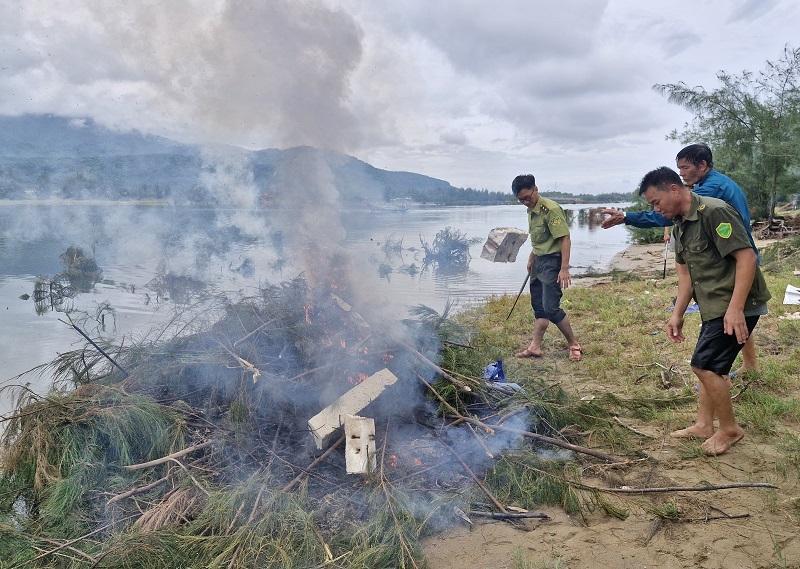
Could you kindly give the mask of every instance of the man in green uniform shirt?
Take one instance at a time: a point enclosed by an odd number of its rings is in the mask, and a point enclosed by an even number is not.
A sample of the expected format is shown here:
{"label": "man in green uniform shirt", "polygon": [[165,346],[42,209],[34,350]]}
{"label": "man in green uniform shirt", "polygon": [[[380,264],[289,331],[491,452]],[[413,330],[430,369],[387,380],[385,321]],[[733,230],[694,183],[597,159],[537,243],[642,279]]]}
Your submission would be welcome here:
{"label": "man in green uniform shirt", "polygon": [[533,338],[529,346],[514,356],[521,358],[528,357],[539,357],[543,355],[541,345],[544,334],[550,322],[554,323],[566,338],[569,350],[569,359],[575,361],[582,359],[582,348],[576,340],[567,315],[560,305],[562,290],[570,285],[569,264],[571,243],[569,230],[563,210],[556,202],[540,196],[533,175],[516,176],[512,183],[512,191],[519,201],[527,207],[532,248],[527,265],[530,276],[531,303],[534,311],[535,319]]}
{"label": "man in green uniform shirt", "polygon": [[[770,294],[757,263],[756,253],[740,216],[733,207],[719,199],[700,196],[684,186],[681,177],[670,168],[662,167],[648,173],[641,181],[639,191],[655,211],[674,221],[673,235],[675,243],[678,292],[672,316],[667,327],[668,338],[675,343],[685,340],[682,332],[685,311],[693,296],[697,303],[703,320],[691,364],[702,386],[699,393],[698,415],[694,425],[672,432],[671,436],[680,438],[693,437],[704,438],[701,449],[708,455],[724,454],[745,435],[735,419],[729,389],[725,377],[761,315],[766,314]],[[713,424],[715,415],[720,422],[716,432]]]}

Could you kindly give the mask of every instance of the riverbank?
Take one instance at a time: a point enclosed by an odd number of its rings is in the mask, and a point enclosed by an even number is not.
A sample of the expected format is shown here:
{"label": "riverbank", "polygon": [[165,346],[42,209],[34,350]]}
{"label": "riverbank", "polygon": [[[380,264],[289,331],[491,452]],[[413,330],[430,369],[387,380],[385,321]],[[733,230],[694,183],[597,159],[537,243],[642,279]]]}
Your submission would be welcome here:
{"label": "riverbank", "polygon": [[[569,301],[569,317],[585,351],[581,362],[568,362],[562,339],[555,331],[545,336],[544,357],[522,361],[506,356],[506,377],[525,386],[529,378],[543,377],[592,407],[594,417],[609,413],[610,422],[637,436],[624,443],[600,429],[587,433],[587,440],[630,457],[623,465],[609,466],[581,460],[578,470],[582,484],[605,490],[599,494],[626,513],[616,518],[601,507],[581,515],[568,515],[560,507],[518,503],[508,503],[550,516],[544,520],[515,525],[477,519],[424,541],[430,569],[560,569],[607,566],[628,569],[644,567],[765,569],[775,567],[800,567],[800,543],[797,539],[800,441],[797,436],[800,417],[800,354],[797,347],[798,324],[784,320],[793,307],[781,304],[786,285],[796,281],[792,268],[800,259],[789,255],[780,262],[772,261],[766,279],[773,296],[768,315],[761,318],[755,337],[761,371],[734,380],[734,412],[747,434],[729,453],[715,458],[703,455],[699,441],[671,438],[668,433],[691,422],[696,412],[695,380],[689,364],[700,322],[696,315],[686,317],[687,342],[671,343],[664,332],[676,280],[673,251],[668,253],[666,281],[661,279],[664,265],[664,244],[632,245],[614,257],[609,270],[633,272],[645,280],[613,279],[609,276],[578,278],[564,297]],[[504,353],[528,343],[530,316],[511,324],[521,329]],[[504,315],[505,305],[487,307],[486,315]],[[631,494],[633,488],[654,490]],[[759,241],[760,251],[771,242]],[[494,331],[496,323],[481,325]]]}
{"label": "riverbank", "polygon": [[[665,264],[665,243],[652,243],[650,244],[632,244],[615,255],[608,264],[608,273],[619,272],[629,273],[646,278],[664,278],[664,276],[674,275],[675,267],[675,255],[674,250],[667,250]],[[574,282],[575,286],[591,286],[611,281],[611,275],[594,276],[590,275],[576,277]],[[756,240],[756,245],[761,252],[768,245],[777,240]]]}

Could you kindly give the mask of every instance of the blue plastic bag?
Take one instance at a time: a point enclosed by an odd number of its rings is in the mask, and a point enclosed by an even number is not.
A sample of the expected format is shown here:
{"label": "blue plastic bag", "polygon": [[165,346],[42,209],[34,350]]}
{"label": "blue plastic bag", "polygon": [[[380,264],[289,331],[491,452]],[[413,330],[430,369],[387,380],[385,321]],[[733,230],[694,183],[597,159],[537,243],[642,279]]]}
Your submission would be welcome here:
{"label": "blue plastic bag", "polygon": [[505,383],[506,379],[504,373],[502,362],[501,359],[486,366],[483,373],[482,377],[483,379],[495,382],[501,382]]}

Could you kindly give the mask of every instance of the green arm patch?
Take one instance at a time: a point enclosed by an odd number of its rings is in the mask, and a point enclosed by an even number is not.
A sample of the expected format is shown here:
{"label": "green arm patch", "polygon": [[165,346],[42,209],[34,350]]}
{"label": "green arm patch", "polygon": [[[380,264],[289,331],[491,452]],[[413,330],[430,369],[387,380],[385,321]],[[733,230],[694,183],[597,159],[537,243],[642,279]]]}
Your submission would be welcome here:
{"label": "green arm patch", "polygon": [[723,222],[716,227],[716,231],[719,236],[725,239],[729,238],[732,233],[732,228],[731,224],[727,222]]}

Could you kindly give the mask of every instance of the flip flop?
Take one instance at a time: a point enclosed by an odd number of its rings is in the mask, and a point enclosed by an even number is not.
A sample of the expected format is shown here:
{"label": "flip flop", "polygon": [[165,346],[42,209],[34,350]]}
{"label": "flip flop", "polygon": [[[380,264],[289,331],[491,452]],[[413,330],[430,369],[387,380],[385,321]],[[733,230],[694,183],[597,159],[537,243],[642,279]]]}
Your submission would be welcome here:
{"label": "flip flop", "polygon": [[539,358],[543,356],[543,354],[541,353],[534,353],[527,348],[521,352],[517,353],[516,353],[514,357],[519,358]]}
{"label": "flip flop", "polygon": [[580,361],[582,358],[582,347],[579,346],[569,347],[569,361]]}

